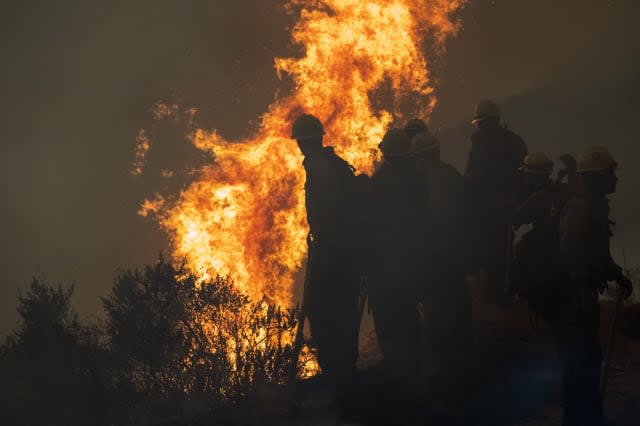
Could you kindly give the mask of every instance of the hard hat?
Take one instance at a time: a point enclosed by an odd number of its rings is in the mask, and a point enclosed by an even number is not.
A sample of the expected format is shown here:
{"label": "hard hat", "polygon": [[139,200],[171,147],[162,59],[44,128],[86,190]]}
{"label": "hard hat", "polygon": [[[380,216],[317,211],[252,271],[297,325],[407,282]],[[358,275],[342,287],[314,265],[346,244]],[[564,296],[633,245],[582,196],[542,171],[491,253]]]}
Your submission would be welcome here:
{"label": "hard hat", "polygon": [[411,141],[411,153],[414,154],[426,153],[440,148],[440,144],[437,138],[427,130],[419,133],[414,136]]}
{"label": "hard hat", "polygon": [[524,157],[523,163],[519,170],[525,173],[533,174],[537,175],[546,176],[550,175],[553,169],[554,165],[552,160],[545,154],[541,152],[531,152]]}
{"label": "hard hat", "polygon": [[577,173],[584,173],[602,171],[615,167],[617,164],[613,157],[605,147],[599,146],[590,146],[583,154],[578,162]]}
{"label": "hard hat", "polygon": [[292,138],[299,140],[309,139],[315,137],[321,137],[325,133],[322,125],[318,118],[312,115],[308,114],[303,114],[296,119],[293,124],[292,129]]}
{"label": "hard hat", "polygon": [[415,118],[408,121],[405,126],[404,131],[411,137],[413,137],[419,133],[428,130],[427,126],[422,119]]}
{"label": "hard hat", "polygon": [[498,118],[500,117],[500,109],[498,105],[494,102],[488,99],[484,99],[479,102],[476,107],[472,121],[472,124],[475,124],[484,120],[491,117]]}
{"label": "hard hat", "polygon": [[399,157],[408,155],[410,153],[411,145],[411,140],[405,131],[397,128],[389,129],[378,146],[385,157]]}

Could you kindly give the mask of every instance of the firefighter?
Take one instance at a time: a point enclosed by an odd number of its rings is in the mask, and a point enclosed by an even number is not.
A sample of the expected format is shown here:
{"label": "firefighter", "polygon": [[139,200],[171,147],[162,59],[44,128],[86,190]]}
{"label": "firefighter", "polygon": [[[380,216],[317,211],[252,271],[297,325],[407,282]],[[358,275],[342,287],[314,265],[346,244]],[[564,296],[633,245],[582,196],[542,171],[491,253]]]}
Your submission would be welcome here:
{"label": "firefighter", "polygon": [[418,324],[417,320],[418,262],[420,251],[421,235],[425,211],[424,201],[421,195],[425,193],[424,187],[417,177],[410,158],[410,139],[402,129],[391,129],[385,135],[379,147],[383,155],[383,162],[371,179],[372,200],[371,213],[372,222],[369,227],[372,238],[372,253],[369,282],[369,298],[375,321],[377,336],[383,353],[385,366],[390,370],[391,374],[407,377],[415,377],[417,366],[417,342]]}
{"label": "firefighter", "polygon": [[550,177],[554,166],[553,161],[542,152],[532,152],[526,156],[520,169],[524,186],[524,200],[514,210],[512,216],[512,224],[515,230],[528,223],[533,226],[522,238],[515,247],[515,255],[512,271],[512,279],[514,290],[528,302],[530,309],[548,320],[556,320],[566,305],[567,295],[561,293],[560,283],[566,278],[562,274],[563,269],[560,261],[558,227],[559,213],[563,208],[568,196],[568,186],[558,181],[552,181]]}
{"label": "firefighter", "polygon": [[404,130],[410,138],[414,137],[418,134],[423,132],[427,132],[429,131],[427,126],[423,120],[415,118],[408,121],[405,126]]}
{"label": "firefighter", "polygon": [[500,123],[500,111],[497,104],[489,100],[483,100],[477,105],[472,122],[478,129],[471,135],[471,148],[465,172],[468,188],[470,208],[474,216],[470,217],[474,250],[476,267],[484,271],[485,279],[485,293],[487,301],[495,303],[505,302],[507,277],[508,254],[511,246],[510,215],[519,185],[518,169],[527,153],[527,147],[522,138]]}
{"label": "firefighter", "polygon": [[468,269],[468,255],[465,242],[464,213],[464,179],[454,167],[441,161],[440,156],[440,142],[426,129],[413,137],[411,150],[417,172],[425,184],[427,191],[426,196],[427,214],[422,218],[427,224],[425,240],[426,249],[423,253],[423,260],[419,274],[421,281],[421,289],[420,300],[423,306],[426,329],[426,358],[425,373],[434,386],[440,388],[445,385],[441,380],[450,381],[465,363],[463,357],[469,353],[471,342],[471,296],[465,281],[465,276]]}
{"label": "firefighter", "polygon": [[600,369],[602,357],[599,335],[600,313],[597,294],[605,289],[608,281],[616,281],[625,298],[631,294],[632,285],[610,255],[610,241],[613,223],[609,218],[610,209],[608,196],[616,192],[616,162],[606,148],[592,145],[584,154],[578,163],[577,173],[581,174],[583,193],[572,196],[563,209],[560,219],[560,249],[569,277],[569,290],[571,295],[561,336],[563,361],[564,413],[563,425],[568,426],[603,425],[602,400],[599,389]]}
{"label": "firefighter", "polygon": [[355,368],[360,318],[359,305],[362,265],[357,260],[359,233],[359,218],[356,209],[362,190],[351,166],[335,154],[333,148],[323,146],[324,128],[315,116],[305,114],[297,118],[293,125],[292,134],[304,156],[303,165],[306,173],[305,194],[307,221],[310,227],[309,252],[305,290],[305,307],[313,340],[317,346],[319,363],[324,375],[332,381],[339,384],[349,379]]}

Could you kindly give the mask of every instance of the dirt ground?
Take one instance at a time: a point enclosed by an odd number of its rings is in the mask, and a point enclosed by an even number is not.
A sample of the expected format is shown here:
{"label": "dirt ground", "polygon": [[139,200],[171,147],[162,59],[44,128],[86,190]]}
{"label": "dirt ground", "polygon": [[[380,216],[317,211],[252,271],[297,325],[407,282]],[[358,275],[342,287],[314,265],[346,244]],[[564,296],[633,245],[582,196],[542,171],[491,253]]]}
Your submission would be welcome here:
{"label": "dirt ground", "polygon": [[[627,338],[618,330],[616,334],[608,382],[604,400],[605,416],[612,425],[623,426],[637,426],[640,422],[640,341]],[[561,425],[561,416],[562,410],[559,389],[561,383],[558,368],[549,368],[541,373],[549,378],[549,389],[545,398],[534,412],[526,415],[515,424],[519,426],[552,426]],[[611,323],[613,317],[614,307],[612,303],[601,303],[601,338],[603,350],[608,345]]]}
{"label": "dirt ground", "polygon": [[[456,400],[445,402],[440,407],[437,401],[422,402],[428,420],[433,409],[446,413],[444,417],[437,415],[425,424],[544,426],[561,425],[562,411],[560,366],[552,344],[550,331],[545,323],[532,317],[525,302],[518,302],[508,309],[487,306],[474,297],[474,312],[476,339],[473,364],[468,366],[470,380],[458,389]],[[633,426],[640,424],[640,341],[628,339],[617,330],[605,402],[605,415],[612,425]],[[360,367],[363,368],[361,386],[367,389],[361,410],[378,410],[391,396],[371,377],[375,375],[375,364],[380,358],[371,326],[371,319],[364,319],[362,333],[361,348],[367,350],[367,356],[360,360]],[[329,406],[330,396],[321,397],[312,390],[305,399],[297,420],[290,424],[308,425],[341,424],[336,410]],[[614,308],[612,303],[602,302],[601,333],[603,352],[609,340]],[[393,414],[389,420],[377,419],[374,424],[393,424]],[[366,423],[354,420],[353,425]],[[403,407],[393,407],[399,411]]]}
{"label": "dirt ground", "polygon": [[[195,425],[289,425],[294,426],[349,425],[393,425],[528,426],[560,426],[562,417],[560,367],[551,339],[550,331],[543,321],[534,321],[525,302],[518,302],[506,309],[484,304],[478,297],[474,297],[474,313],[475,345],[463,379],[457,382],[455,391],[443,400],[423,392],[417,401],[405,384],[385,383],[377,366],[381,358],[373,329],[373,320],[368,314],[363,321],[360,345],[364,355],[359,361],[360,370],[349,400],[352,419],[348,421],[341,419],[334,396],[326,392],[321,376],[301,382],[292,392],[268,388],[256,398],[223,414],[219,413],[201,422],[189,423]],[[627,338],[618,331],[611,363],[611,371],[605,398],[605,414],[611,425],[624,426],[640,426],[640,341]],[[601,334],[603,349],[607,345],[614,309],[613,304],[602,302]],[[291,395],[299,403],[292,416]],[[415,388],[423,388],[423,384],[417,383]]]}

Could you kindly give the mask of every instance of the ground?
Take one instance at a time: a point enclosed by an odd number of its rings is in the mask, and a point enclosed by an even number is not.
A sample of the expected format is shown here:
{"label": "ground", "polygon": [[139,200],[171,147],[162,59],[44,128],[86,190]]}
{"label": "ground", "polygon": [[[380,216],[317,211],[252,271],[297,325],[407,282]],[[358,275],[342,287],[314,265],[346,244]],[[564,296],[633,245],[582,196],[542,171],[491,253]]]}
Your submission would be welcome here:
{"label": "ground", "polygon": [[[454,398],[444,401],[426,397],[418,403],[420,414],[430,420],[403,424],[515,426],[561,426],[560,368],[551,341],[549,329],[542,321],[536,321],[532,318],[525,302],[521,301],[506,309],[485,305],[475,296],[474,306],[476,344],[464,383],[460,382]],[[380,375],[375,364],[379,359],[371,333],[370,318],[365,321],[361,345],[370,351],[365,359],[361,360],[357,386],[354,391],[356,403],[352,405],[354,419],[350,422],[341,421],[331,395],[324,391],[319,378],[300,382],[294,390],[267,389],[249,402],[191,424],[198,425],[262,425],[267,424],[301,426],[353,424],[400,424],[399,419],[407,416],[409,404],[388,402],[398,395],[397,388],[380,381]],[[640,341],[630,339],[618,332],[612,357],[610,377],[605,399],[605,414],[612,424],[619,426],[639,425],[640,389]],[[603,348],[607,345],[614,309],[613,303],[602,302],[601,329]],[[292,415],[290,402],[292,394],[299,403],[296,413]]]}
{"label": "ground", "polygon": [[[444,410],[468,414],[464,416],[453,415],[458,424],[473,425],[561,426],[562,413],[559,364],[551,342],[550,330],[543,321],[532,318],[525,302],[518,302],[508,309],[495,308],[481,303],[475,298],[474,311],[477,336],[474,365],[469,368],[474,377],[460,393],[460,399],[454,402],[454,406],[449,402]],[[610,423],[619,426],[634,426],[639,424],[640,390],[640,341],[628,338],[617,330],[605,400],[605,413]],[[310,425],[335,424],[337,414],[313,398],[306,401],[306,413],[302,409],[299,420],[293,424]],[[603,350],[608,344],[614,310],[613,303],[601,302],[601,333]],[[372,406],[380,404],[374,397]],[[444,424],[435,420],[430,424]]]}
{"label": "ground", "polygon": [[[640,413],[638,409],[640,405],[640,341],[631,339],[618,332],[616,336],[609,377],[604,403],[606,418],[615,426],[634,426],[640,423]],[[562,410],[559,391],[560,381],[558,369],[550,368],[542,373],[548,376],[548,385],[545,399],[539,404],[533,412],[529,413],[516,423],[519,426],[552,426],[561,425],[561,414]],[[613,304],[605,303],[602,306],[602,314],[601,333],[603,348],[607,346],[614,309]]]}

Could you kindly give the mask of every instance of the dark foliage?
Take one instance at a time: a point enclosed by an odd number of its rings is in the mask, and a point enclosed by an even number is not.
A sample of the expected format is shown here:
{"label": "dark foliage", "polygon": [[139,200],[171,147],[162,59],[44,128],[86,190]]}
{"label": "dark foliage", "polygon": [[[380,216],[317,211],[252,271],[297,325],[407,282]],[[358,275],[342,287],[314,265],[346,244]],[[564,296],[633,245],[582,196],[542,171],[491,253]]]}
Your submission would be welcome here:
{"label": "dark foliage", "polygon": [[3,378],[0,398],[9,404],[0,414],[4,419],[3,424],[22,425],[48,424],[57,425],[89,423],[100,424],[92,419],[101,418],[107,408],[103,405],[106,400],[102,361],[107,359],[99,343],[97,330],[81,324],[70,304],[73,288],[49,287],[41,280],[34,278],[26,294],[19,297],[20,322],[14,334],[8,338],[2,348],[2,356],[0,362],[0,374]]}
{"label": "dark foliage", "polygon": [[252,302],[236,290],[228,278],[218,277],[201,283],[182,266],[176,267],[160,258],[156,265],[146,267],[141,271],[127,271],[118,275],[111,294],[102,300],[108,317],[106,328],[112,352],[118,356],[119,371],[126,376],[144,398],[141,415],[151,417],[182,414],[186,405],[192,409],[213,408],[245,398],[258,383],[281,384],[286,381],[286,372],[291,360],[293,331],[295,326],[295,317],[292,311],[284,311],[263,302]]}
{"label": "dark foliage", "polygon": [[183,266],[175,266],[161,257],[154,265],[147,265],[143,269],[117,273],[111,293],[102,300],[107,318],[102,326],[89,327],[81,323],[70,304],[74,288],[52,287],[35,278],[27,293],[19,298],[20,324],[1,348],[0,371],[3,378],[0,396],[10,407],[1,413],[2,425],[151,424],[187,418],[237,403],[269,388],[285,386],[293,358],[292,342],[296,325],[294,312],[269,305],[264,301],[253,302],[236,290],[230,279],[222,277],[201,281]]}

